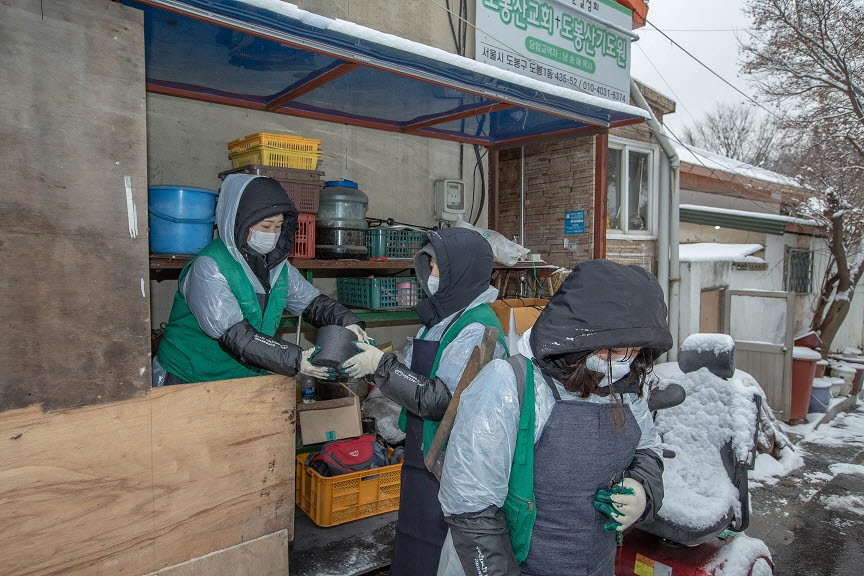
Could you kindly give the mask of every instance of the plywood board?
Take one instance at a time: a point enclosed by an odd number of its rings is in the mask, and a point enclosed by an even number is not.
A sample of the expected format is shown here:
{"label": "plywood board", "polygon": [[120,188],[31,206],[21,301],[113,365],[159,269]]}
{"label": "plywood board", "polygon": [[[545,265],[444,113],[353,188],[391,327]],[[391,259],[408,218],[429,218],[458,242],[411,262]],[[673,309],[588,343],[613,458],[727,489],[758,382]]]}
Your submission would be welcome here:
{"label": "plywood board", "polygon": [[153,566],[153,498],[150,441],[151,410],[148,397],[133,400],[64,411],[45,413],[38,407],[7,411],[0,416],[0,574],[25,576],[49,574],[136,575],[150,571]]}
{"label": "plywood board", "polygon": [[0,414],[0,575],[141,575],[282,530],[290,540],[293,536],[295,393],[293,380],[279,375],[158,388],[148,397],[47,413],[35,406]]}
{"label": "plywood board", "polygon": [[44,409],[65,408],[127,399],[145,394],[149,388],[149,336],[146,131],[143,24],[141,11],[105,0],[9,0],[0,2],[0,139],[4,150],[0,168],[0,268],[0,326],[0,411],[41,403]]}
{"label": "plywood board", "polygon": [[216,552],[155,572],[147,576],[286,576],[289,570],[288,555],[288,537],[286,529],[278,532]]}
{"label": "plywood board", "polygon": [[277,376],[253,378],[158,388],[153,390],[153,442],[155,553],[161,563],[173,564],[286,528],[293,530],[295,421],[295,395],[293,379]]}

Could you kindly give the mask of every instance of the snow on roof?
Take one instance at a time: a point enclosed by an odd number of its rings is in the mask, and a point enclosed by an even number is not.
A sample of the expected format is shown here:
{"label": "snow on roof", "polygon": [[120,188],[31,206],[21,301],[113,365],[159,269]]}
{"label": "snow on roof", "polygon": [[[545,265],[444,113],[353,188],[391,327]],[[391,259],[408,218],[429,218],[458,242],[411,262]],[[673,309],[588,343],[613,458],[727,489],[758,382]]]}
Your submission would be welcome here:
{"label": "snow on roof", "polygon": [[818,226],[817,221],[778,214],[748,211],[722,208],[689,204],[679,204],[680,209],[696,211],[715,214],[721,214],[748,217],[803,225],[810,226]]}
{"label": "snow on roof", "polygon": [[711,351],[716,355],[726,351],[734,350],[735,346],[734,341],[730,335],[724,334],[699,333],[692,334],[686,338],[681,345],[681,350],[691,350],[699,353]]}
{"label": "snow on roof", "polygon": [[297,6],[281,0],[238,0],[246,4],[281,14],[310,26],[356,37],[367,41],[432,59],[488,76],[576,102],[645,118],[649,117],[648,112],[638,107],[598,97],[524,76],[417,42],[340,19],[332,19],[301,9]]}
{"label": "snow on roof", "polygon": [[687,396],[683,404],[657,412],[655,424],[664,448],[674,450],[676,457],[664,461],[665,467],[663,478],[665,493],[663,504],[658,515],[676,524],[696,529],[703,529],[713,525],[731,509],[740,512],[738,493],[728,476],[721,457],[721,448],[730,441],[737,461],[749,462],[757,428],[757,408],[753,398],[757,395],[764,398],[764,394],[756,381],[747,373],[737,370],[731,379],[723,379],[713,375],[706,368],[684,375],[676,362],[656,365],[654,372],[660,380],[672,380],[684,387]]}
{"label": "snow on roof", "polygon": [[795,179],[785,175],[752,165],[690,145],[683,144],[679,142],[673,142],[679,157],[681,161],[696,166],[703,166],[709,169],[728,173],[748,178],[786,186],[801,187]]}
{"label": "snow on roof", "polygon": [[757,244],[732,244],[710,243],[679,244],[679,258],[681,262],[714,262],[753,263],[760,264],[766,262],[761,258],[751,255],[761,250],[764,246]]}

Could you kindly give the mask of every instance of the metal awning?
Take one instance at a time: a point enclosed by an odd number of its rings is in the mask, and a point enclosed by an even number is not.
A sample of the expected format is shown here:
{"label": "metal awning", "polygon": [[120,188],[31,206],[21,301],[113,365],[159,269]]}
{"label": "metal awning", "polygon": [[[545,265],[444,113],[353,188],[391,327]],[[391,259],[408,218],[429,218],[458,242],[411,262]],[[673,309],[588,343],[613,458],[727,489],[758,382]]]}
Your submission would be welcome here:
{"label": "metal awning", "polygon": [[628,104],[613,102],[509,72],[431,47],[340,20],[333,20],[312,14],[280,0],[122,0],[144,11],[147,89],[151,92],[382,130],[489,146],[507,146],[543,137],[588,133],[643,121],[645,112]]}
{"label": "metal awning", "polygon": [[783,235],[790,224],[802,226],[817,226],[816,222],[809,220],[777,214],[772,214],[685,204],[680,204],[679,209],[681,222],[713,226],[776,235]]}

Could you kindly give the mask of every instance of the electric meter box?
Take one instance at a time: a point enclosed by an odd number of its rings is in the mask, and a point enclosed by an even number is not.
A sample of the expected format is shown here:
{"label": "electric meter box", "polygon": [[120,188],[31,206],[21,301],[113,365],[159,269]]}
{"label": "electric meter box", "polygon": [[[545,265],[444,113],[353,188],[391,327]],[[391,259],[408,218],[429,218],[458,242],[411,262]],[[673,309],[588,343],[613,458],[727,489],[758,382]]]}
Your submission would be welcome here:
{"label": "electric meter box", "polygon": [[456,221],[461,216],[465,214],[465,203],[464,182],[460,180],[436,180],[434,186],[436,211],[438,220],[447,221]]}

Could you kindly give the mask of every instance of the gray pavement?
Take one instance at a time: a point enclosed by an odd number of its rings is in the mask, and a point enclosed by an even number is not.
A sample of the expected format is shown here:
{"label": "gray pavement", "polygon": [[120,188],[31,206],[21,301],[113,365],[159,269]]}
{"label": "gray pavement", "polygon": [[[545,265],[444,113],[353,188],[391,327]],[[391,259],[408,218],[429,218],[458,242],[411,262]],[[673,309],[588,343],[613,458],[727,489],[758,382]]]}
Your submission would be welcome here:
{"label": "gray pavement", "polygon": [[[864,476],[844,474],[832,476],[828,466],[835,463],[864,464],[864,437],[838,448],[805,442],[798,445],[806,464],[774,485],[751,489],[751,522],[747,534],[764,540],[773,555],[776,576],[864,576],[864,502],[849,507],[849,496],[864,498]],[[859,404],[857,411],[864,414],[864,406]]]}

